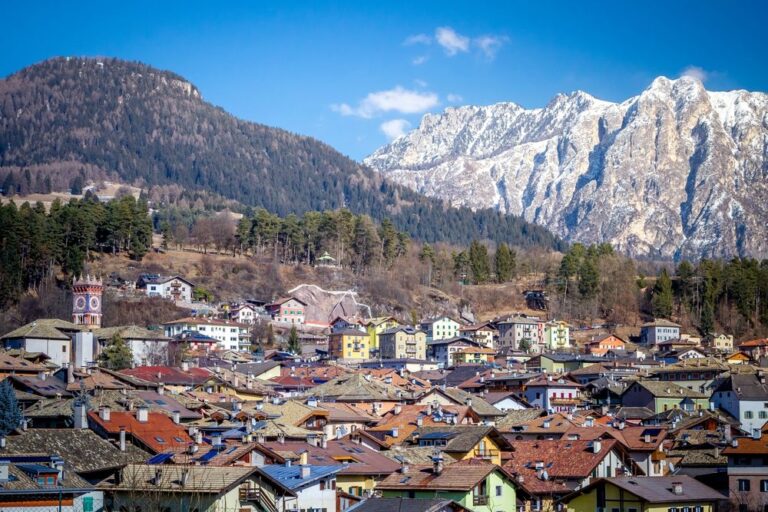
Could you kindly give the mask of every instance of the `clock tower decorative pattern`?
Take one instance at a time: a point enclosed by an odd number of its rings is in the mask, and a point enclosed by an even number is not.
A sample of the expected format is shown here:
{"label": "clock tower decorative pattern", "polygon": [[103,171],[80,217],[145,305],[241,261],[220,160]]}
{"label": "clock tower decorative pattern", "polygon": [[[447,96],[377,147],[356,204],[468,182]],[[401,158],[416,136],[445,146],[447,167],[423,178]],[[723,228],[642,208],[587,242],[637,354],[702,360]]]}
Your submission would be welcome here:
{"label": "clock tower decorative pattern", "polygon": [[101,279],[94,276],[86,275],[75,280],[73,284],[73,314],[72,312],[73,323],[90,327],[95,329],[101,327],[102,315],[102,309],[101,304],[103,289],[103,284]]}

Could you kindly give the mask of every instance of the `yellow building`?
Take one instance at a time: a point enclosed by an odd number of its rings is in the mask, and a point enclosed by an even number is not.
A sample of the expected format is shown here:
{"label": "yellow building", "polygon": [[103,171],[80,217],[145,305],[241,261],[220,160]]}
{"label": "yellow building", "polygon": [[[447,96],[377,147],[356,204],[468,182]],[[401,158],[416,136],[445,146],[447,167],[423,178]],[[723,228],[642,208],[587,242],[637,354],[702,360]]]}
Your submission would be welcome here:
{"label": "yellow building", "polygon": [[472,364],[484,364],[493,362],[496,354],[496,351],[490,348],[482,347],[467,347],[458,350],[450,354],[451,360],[451,364],[455,365],[463,363]]}
{"label": "yellow building", "polygon": [[331,334],[329,338],[329,353],[331,357],[338,359],[353,359],[366,360],[370,358],[370,335],[366,332],[349,328]]}
{"label": "yellow building", "polygon": [[652,477],[625,476],[599,479],[589,485],[563,498],[569,512],[581,512],[601,510],[617,512],[667,512],[671,510],[698,512],[713,512],[718,501],[724,499],[723,495],[687,475],[674,475],[676,476]]}
{"label": "yellow building", "polygon": [[375,317],[377,318],[372,318],[366,321],[364,325],[370,338],[370,350],[378,350],[380,345],[379,335],[385,331],[403,325],[393,317]]}

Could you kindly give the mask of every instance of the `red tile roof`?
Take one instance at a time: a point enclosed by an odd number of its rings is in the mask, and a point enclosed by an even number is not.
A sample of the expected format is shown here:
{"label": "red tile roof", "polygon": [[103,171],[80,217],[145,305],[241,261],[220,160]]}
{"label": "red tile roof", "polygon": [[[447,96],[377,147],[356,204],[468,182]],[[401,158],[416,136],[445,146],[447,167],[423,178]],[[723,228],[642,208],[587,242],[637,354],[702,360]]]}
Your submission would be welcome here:
{"label": "red tile roof", "polygon": [[120,373],[145,380],[151,382],[172,385],[199,385],[211,379],[217,380],[217,377],[209,370],[204,368],[193,367],[184,372],[179,368],[164,366],[141,366],[139,367],[122,370]]}
{"label": "red tile roof", "polygon": [[172,419],[161,413],[148,412],[148,422],[140,422],[136,417],[136,412],[129,412],[111,411],[109,421],[102,420],[98,412],[92,411],[88,413],[90,421],[96,424],[99,428],[113,437],[119,434],[121,427],[125,428],[126,434],[155,453],[168,452],[177,452],[183,449],[193,441],[183,426],[174,423]]}

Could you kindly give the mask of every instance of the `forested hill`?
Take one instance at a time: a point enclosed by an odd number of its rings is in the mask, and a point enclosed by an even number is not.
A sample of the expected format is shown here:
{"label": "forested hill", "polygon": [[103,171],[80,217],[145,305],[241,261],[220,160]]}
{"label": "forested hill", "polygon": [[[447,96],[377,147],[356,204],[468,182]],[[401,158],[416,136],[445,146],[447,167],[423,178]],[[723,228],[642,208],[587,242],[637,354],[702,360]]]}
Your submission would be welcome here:
{"label": "forested hill", "polygon": [[389,181],[315,139],[254,123],[243,121],[204,101],[196,87],[178,75],[141,64],[111,59],[55,58],[24,69],[0,81],[0,181],[13,171],[39,183],[42,172],[47,183],[62,184],[79,175],[87,179],[113,177],[127,183],[150,186],[176,183],[190,190],[207,190],[250,206],[260,206],[279,215],[345,207],[356,213],[366,213],[377,219],[390,218],[397,228],[425,241],[445,241],[466,244],[473,239],[486,238],[522,246],[539,245],[560,249],[564,244],[545,229],[528,223],[518,217],[502,215],[493,210],[474,211],[447,207],[441,200],[427,198]]}

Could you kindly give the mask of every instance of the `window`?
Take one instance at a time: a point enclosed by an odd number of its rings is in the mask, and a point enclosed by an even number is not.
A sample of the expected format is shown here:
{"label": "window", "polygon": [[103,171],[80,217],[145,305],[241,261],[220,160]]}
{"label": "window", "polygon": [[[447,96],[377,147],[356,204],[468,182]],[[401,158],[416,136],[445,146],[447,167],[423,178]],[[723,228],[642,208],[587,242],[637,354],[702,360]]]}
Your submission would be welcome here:
{"label": "window", "polygon": [[502,486],[498,485],[495,488],[495,495],[498,497],[502,496],[503,491]]}
{"label": "window", "polygon": [[768,480],[761,480],[760,483],[760,491],[763,492],[768,492]]}
{"label": "window", "polygon": [[320,483],[320,490],[322,491],[326,489],[326,482],[325,480],[321,480]]}
{"label": "window", "polygon": [[761,410],[760,412],[759,410],[758,417],[761,419],[767,419],[768,417],[768,412],[764,411],[766,410]]}
{"label": "window", "polygon": [[741,491],[750,491],[750,480],[746,479],[739,479],[738,482],[738,490]]}
{"label": "window", "polygon": [[83,497],[82,502],[83,508],[83,512],[93,512],[93,497]]}
{"label": "window", "polygon": [[753,412],[751,411],[745,411],[744,414],[744,418],[747,419],[752,419],[753,417]]}

